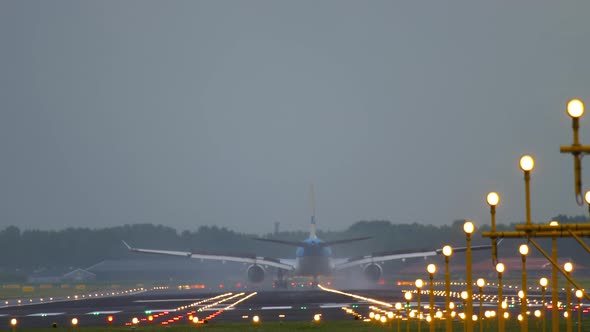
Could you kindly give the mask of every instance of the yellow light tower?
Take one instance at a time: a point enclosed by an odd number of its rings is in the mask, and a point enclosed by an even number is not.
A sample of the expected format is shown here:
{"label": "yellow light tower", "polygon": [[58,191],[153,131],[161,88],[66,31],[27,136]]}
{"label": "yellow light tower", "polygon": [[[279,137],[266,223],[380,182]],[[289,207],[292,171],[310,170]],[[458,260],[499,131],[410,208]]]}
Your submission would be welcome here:
{"label": "yellow light tower", "polygon": [[525,188],[525,192],[526,214],[526,222],[527,226],[531,226],[531,218],[530,195],[530,173],[534,168],[535,163],[533,157],[529,155],[523,155],[520,159],[520,164],[519,162],[520,167],[524,172]]}
{"label": "yellow light tower", "polygon": [[416,279],[415,281],[415,285],[417,289],[417,320],[418,332],[421,332],[421,300],[420,302],[421,296],[421,290],[424,285],[424,283],[422,279]]}
{"label": "yellow light tower", "polygon": [[584,199],[588,206],[589,216],[588,222],[589,221],[590,223],[590,189],[588,192],[587,190],[584,196]]}
{"label": "yellow light tower", "polygon": [[581,301],[583,296],[584,296],[583,291],[578,289],[577,291],[576,289],[575,295],[578,299],[578,325],[578,332],[581,332],[581,321],[582,305]]}
{"label": "yellow light tower", "polygon": [[521,304],[521,313],[523,316],[521,327],[521,331],[525,332],[528,331],[528,319],[526,314],[527,310],[527,302],[526,304],[527,297],[526,290],[527,290],[526,258],[529,252],[529,248],[527,244],[522,244],[519,248],[519,253],[521,254],[522,262],[522,284],[523,298]]}
{"label": "yellow light tower", "polygon": [[[429,308],[430,312],[429,313],[429,317],[434,318],[434,288],[433,281],[434,275],[436,271],[436,265],[434,264],[429,264],[427,267],[427,271],[429,274]],[[429,326],[429,330],[430,332],[434,332],[434,322],[432,322]]]}
{"label": "yellow light tower", "polygon": [[[472,291],[472,264],[471,241],[471,234],[474,232],[475,228],[474,224],[470,221],[466,221],[463,226],[463,229],[466,235],[466,273],[467,293],[468,295],[466,311],[466,317],[472,317],[473,310],[472,303],[473,292]],[[473,332],[473,321],[470,319],[466,319],[466,332]]]}
{"label": "yellow light tower", "polygon": [[[526,312],[523,314],[522,312],[518,314],[518,320],[521,326],[521,331],[523,327],[525,323],[525,321],[524,323],[526,316]],[[526,300],[525,297],[525,293],[523,290],[519,290],[517,294],[518,297],[521,304],[521,309],[522,307],[522,303]]]}
{"label": "yellow light tower", "polygon": [[505,326],[503,316],[504,318],[504,311],[502,293],[502,287],[503,289],[502,280],[502,275],[505,270],[505,267],[503,263],[497,263],[496,266],[496,270],[498,274],[498,327],[498,331],[500,332],[504,332],[505,330]]}
{"label": "yellow light tower", "polygon": [[453,251],[451,246],[447,245],[443,247],[442,252],[445,258],[445,308],[446,312],[445,323],[445,332],[452,332],[452,323],[451,310],[449,306],[450,304],[450,280],[449,263],[450,257]]}
{"label": "yellow light tower", "polygon": [[540,310],[535,310],[534,313],[534,315],[537,319],[536,327],[538,328],[539,326],[539,319],[541,318],[542,314]]}
{"label": "yellow light tower", "polygon": [[582,289],[577,289],[576,292],[576,296],[578,299],[578,332],[581,332],[582,330],[582,297],[584,297],[584,291],[580,290]]}
{"label": "yellow light tower", "polygon": [[[568,313],[566,323],[566,328],[567,332],[572,332],[571,308],[571,286],[569,280],[568,281],[566,277],[566,312]],[[570,275],[573,270],[573,264],[570,262],[566,262],[564,265],[564,269],[568,276]]]}
{"label": "yellow light tower", "polygon": [[477,287],[478,285],[479,291],[479,320],[480,332],[483,332],[483,315],[482,317],[483,311],[483,288],[485,285],[485,279],[481,278],[478,278],[476,282]]}
{"label": "yellow light tower", "polygon": [[560,147],[560,153],[572,153],[574,160],[574,174],[575,196],[579,205],[583,205],[581,191],[582,186],[581,173],[581,153],[589,153],[590,147],[586,146],[582,146],[579,142],[579,119],[584,113],[584,103],[579,99],[573,99],[567,102],[566,109],[568,115],[572,118],[573,142],[571,146],[564,146]]}
{"label": "yellow light tower", "polygon": [[[461,299],[463,300],[463,305],[464,311],[465,313],[467,308],[468,292],[466,291],[462,291],[460,294]],[[466,316],[464,317],[467,317],[467,315],[465,314]]]}
{"label": "yellow light tower", "polygon": [[544,277],[541,277],[539,281],[540,284],[542,289],[542,308],[541,312],[542,318],[542,332],[546,332],[546,316],[545,318],[546,312],[546,300],[545,298],[546,294],[546,290],[548,283],[548,279]]}
{"label": "yellow light tower", "polygon": [[407,332],[411,331],[410,330],[410,302],[412,298],[412,293],[408,291],[409,292],[405,292],[404,297],[406,301],[406,304],[407,320],[406,328]]}
{"label": "yellow light tower", "polygon": [[[498,193],[494,192],[487,193],[486,199],[487,203],[490,207],[491,221],[491,232],[494,233],[496,232],[496,223],[495,219],[496,211],[496,207],[500,201],[500,197]],[[492,261],[494,265],[497,261],[497,239],[494,235],[492,238],[491,236],[492,244]]]}
{"label": "yellow light tower", "polygon": [[402,304],[399,302],[398,301],[395,305],[395,307],[397,315],[397,331],[400,332],[401,332],[400,326],[401,322],[401,316],[400,312],[402,308]]}
{"label": "yellow light tower", "polygon": [[[558,280],[558,270],[555,265],[551,264],[552,266],[551,286],[552,288],[552,308],[558,308],[559,299]],[[559,332],[559,310],[552,309],[552,332]],[[552,236],[552,259],[555,263],[558,261],[557,240],[557,230],[554,232],[556,236]],[[558,228],[559,224],[559,221],[550,221],[549,226]]]}

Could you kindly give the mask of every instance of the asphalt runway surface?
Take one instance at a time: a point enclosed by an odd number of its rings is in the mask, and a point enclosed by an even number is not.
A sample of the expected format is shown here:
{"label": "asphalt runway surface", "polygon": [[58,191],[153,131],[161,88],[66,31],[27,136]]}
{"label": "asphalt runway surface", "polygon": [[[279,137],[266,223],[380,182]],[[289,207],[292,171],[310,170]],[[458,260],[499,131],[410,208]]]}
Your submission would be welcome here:
{"label": "asphalt runway surface", "polygon": [[[219,322],[251,322],[254,316],[259,316],[262,321],[312,321],[315,314],[321,314],[322,320],[343,320],[364,319],[368,317],[370,311],[396,311],[393,308],[371,302],[370,298],[392,304],[398,302],[405,303],[401,286],[387,289],[346,291],[347,295],[324,291],[319,289],[259,291],[251,290],[226,290],[210,291],[200,290],[158,289],[144,290],[129,294],[110,296],[96,296],[91,298],[65,299],[32,303],[25,302],[18,304],[13,300],[0,306],[0,327],[9,327],[11,319],[17,318],[19,328],[50,327],[55,323],[58,327],[71,326],[72,318],[77,318],[80,326],[120,326],[131,325],[133,318],[137,318],[139,324],[155,324],[166,325],[191,323],[189,318],[196,316],[202,324],[206,319],[208,324]],[[434,301],[438,305],[444,307],[444,296],[437,296]],[[422,294],[422,304],[428,303],[428,294]],[[494,309],[496,305],[489,301],[484,307]],[[415,296],[411,305],[415,308],[417,303]],[[107,322],[110,315],[114,321]],[[489,289],[491,297],[493,290]],[[517,305],[513,310],[519,310]]]}

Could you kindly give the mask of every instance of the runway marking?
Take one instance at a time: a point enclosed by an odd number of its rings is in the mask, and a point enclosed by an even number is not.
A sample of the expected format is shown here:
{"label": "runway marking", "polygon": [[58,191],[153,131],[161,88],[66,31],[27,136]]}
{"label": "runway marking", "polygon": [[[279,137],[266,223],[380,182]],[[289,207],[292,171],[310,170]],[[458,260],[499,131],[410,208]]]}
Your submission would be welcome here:
{"label": "runway marking", "polygon": [[322,304],[318,307],[323,308],[339,308],[346,307],[352,305],[349,303],[325,303],[327,304]]}
{"label": "runway marking", "polygon": [[212,307],[202,310],[203,312],[208,311],[214,311],[225,310],[223,311],[229,310],[233,310],[234,308],[225,309],[227,308],[225,307]]}
{"label": "runway marking", "polygon": [[170,312],[174,312],[178,310],[176,309],[150,309],[147,311],[149,311],[153,313]]}
{"label": "runway marking", "polygon": [[59,312],[55,313],[38,313],[26,315],[29,317],[41,317],[52,316],[56,316],[65,314],[65,312]]}
{"label": "runway marking", "polygon": [[89,312],[85,314],[88,315],[93,315],[110,314],[116,314],[122,312],[120,311],[92,311],[94,312]]}
{"label": "runway marking", "polygon": [[189,301],[198,301],[203,299],[201,298],[192,299],[188,298],[183,298],[185,299],[162,299],[144,300],[136,300],[133,302],[138,303],[146,303],[155,302],[153,303],[160,302],[170,302]]}
{"label": "runway marking", "polygon": [[318,284],[318,288],[319,288],[325,291],[339,294],[344,295],[355,298],[361,300],[366,301],[380,305],[388,307],[393,307],[393,305],[389,303],[370,298],[365,297],[358,295],[344,292],[333,289],[328,288]]}
{"label": "runway marking", "polygon": [[261,310],[279,310],[292,309],[292,306],[264,306],[266,307],[261,307]]}

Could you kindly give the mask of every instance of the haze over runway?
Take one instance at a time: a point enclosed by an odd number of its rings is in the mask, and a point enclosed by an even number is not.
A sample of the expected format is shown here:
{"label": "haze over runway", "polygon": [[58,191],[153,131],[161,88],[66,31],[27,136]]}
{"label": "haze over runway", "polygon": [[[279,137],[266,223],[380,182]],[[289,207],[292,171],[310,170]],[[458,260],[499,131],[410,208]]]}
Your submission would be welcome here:
{"label": "haze over runway", "polygon": [[[79,1],[0,1],[0,153],[0,227],[15,225],[24,228],[57,229],[68,227],[97,227],[136,223],[154,223],[190,230],[213,224],[244,232],[263,233],[272,231],[273,223],[279,221],[282,230],[304,230],[309,219],[309,184],[315,184],[318,228],[340,230],[359,220],[386,219],[396,223],[450,224],[455,219],[473,219],[479,225],[490,222],[484,194],[495,190],[503,196],[497,214],[499,223],[524,221],[524,186],[517,158],[528,152],[538,159],[531,181],[533,221],[546,221],[557,214],[587,214],[587,208],[574,204],[571,156],[559,155],[559,145],[571,143],[570,120],[565,113],[565,102],[575,96],[590,102],[590,76],[587,14],[590,3],[546,0],[531,3],[473,2],[309,1],[280,2],[270,1],[167,1],[83,2]],[[590,143],[588,119],[581,118],[581,143]]]}

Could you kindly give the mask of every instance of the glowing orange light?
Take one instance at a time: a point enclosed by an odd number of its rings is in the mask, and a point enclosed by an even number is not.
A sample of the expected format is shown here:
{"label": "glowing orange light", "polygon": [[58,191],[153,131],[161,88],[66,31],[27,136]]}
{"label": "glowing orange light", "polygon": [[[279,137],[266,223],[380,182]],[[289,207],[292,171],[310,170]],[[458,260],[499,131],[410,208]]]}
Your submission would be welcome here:
{"label": "glowing orange light", "polygon": [[107,322],[112,323],[114,321],[114,317],[110,315],[107,317]]}

